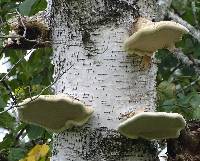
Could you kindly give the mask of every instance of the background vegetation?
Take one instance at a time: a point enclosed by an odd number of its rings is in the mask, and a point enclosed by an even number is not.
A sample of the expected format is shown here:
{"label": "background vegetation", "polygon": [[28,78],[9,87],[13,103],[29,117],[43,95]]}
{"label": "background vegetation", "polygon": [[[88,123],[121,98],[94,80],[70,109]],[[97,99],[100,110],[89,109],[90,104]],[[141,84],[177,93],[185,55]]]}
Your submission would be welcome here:
{"label": "background vegetation", "polygon": [[[194,119],[200,119],[200,73],[196,73],[194,66],[189,66],[183,63],[177,59],[175,55],[171,54],[168,50],[159,50],[156,56],[162,62],[157,66],[159,67],[158,71],[157,82],[158,86],[157,90],[158,94],[158,111],[177,112],[182,114],[187,120]],[[171,10],[173,11],[182,18],[189,23],[199,30],[200,28],[200,0],[172,0]],[[199,41],[189,35],[185,35],[182,41],[175,45],[179,47],[188,58],[192,61],[200,59],[200,45]],[[200,66],[196,65],[196,68],[200,69]],[[168,17],[165,18],[168,19]]]}
{"label": "background vegetation", "polygon": [[[1,0],[0,3],[0,51],[1,49],[0,58],[6,60],[10,71],[4,79],[5,73],[0,73],[0,128],[7,130],[7,134],[2,139],[0,146],[0,161],[17,161],[21,159],[21,161],[47,161],[50,154],[49,151],[49,146],[51,149],[51,144],[52,134],[39,127],[19,122],[15,117],[15,109],[4,111],[8,108],[20,102],[25,98],[39,94],[42,90],[52,82],[53,66],[51,62],[52,50],[51,48],[42,48],[33,50],[28,60],[23,57],[27,54],[27,50],[13,49],[4,48],[3,43],[5,39],[5,35],[9,35],[10,28],[8,24],[8,19],[20,14],[21,15],[31,16],[37,13],[37,12],[45,9],[47,4],[45,0]],[[157,111],[177,112],[183,114],[187,120],[200,118],[200,75],[196,73],[193,66],[187,66],[180,61],[172,54],[167,50],[159,50],[156,55],[159,61],[160,61],[157,79],[158,103]],[[196,28],[200,30],[200,4],[199,0],[174,0],[170,9]],[[184,54],[188,56],[191,60],[196,59],[200,59],[200,43],[190,35],[186,35],[181,42],[177,44],[177,47],[182,48]],[[44,94],[51,94],[52,92],[51,88],[44,91]],[[19,59],[21,59],[20,63],[16,64]],[[11,69],[14,64],[16,66],[11,70]],[[165,19],[169,19],[167,15]]]}

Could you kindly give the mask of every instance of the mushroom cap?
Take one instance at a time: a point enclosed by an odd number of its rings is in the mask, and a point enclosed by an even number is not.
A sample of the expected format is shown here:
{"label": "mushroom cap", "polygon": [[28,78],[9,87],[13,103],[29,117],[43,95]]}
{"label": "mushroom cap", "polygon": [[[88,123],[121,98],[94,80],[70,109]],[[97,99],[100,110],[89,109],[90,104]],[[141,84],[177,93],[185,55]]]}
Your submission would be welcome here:
{"label": "mushroom cap", "polygon": [[149,24],[141,28],[136,32],[131,35],[124,43],[124,48],[127,52],[131,54],[134,53],[140,56],[144,56],[145,55],[150,56],[159,49],[165,48],[169,48],[174,47],[175,43],[181,40],[182,39],[182,35],[185,34],[189,32],[187,28],[175,22],[169,21],[161,21],[159,22],[155,22],[151,24]]}
{"label": "mushroom cap", "polygon": [[136,139],[140,137],[146,139],[159,139],[176,138],[180,135],[180,131],[185,127],[186,123],[184,119],[181,114],[176,113],[156,112],[143,112],[138,114],[137,114],[126,120],[119,125],[118,129],[121,134],[127,137],[132,139]]}
{"label": "mushroom cap", "polygon": [[88,121],[93,112],[94,111],[92,107],[86,106],[84,104],[77,100],[75,100],[67,96],[63,95],[40,95],[37,99],[37,96],[33,97],[32,96],[33,101],[29,98],[23,101],[18,109],[19,117],[24,122],[40,126],[50,131],[55,132],[59,132],[72,127],[73,126],[81,126]]}

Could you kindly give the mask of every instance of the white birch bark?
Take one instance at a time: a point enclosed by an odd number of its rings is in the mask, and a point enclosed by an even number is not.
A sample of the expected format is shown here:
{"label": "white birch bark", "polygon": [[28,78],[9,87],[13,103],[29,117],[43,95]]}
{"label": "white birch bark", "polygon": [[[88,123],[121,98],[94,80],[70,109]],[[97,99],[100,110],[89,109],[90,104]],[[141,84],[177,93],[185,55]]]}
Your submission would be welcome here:
{"label": "white birch bark", "polygon": [[155,83],[157,68],[154,62],[148,70],[143,70],[140,68],[141,58],[135,55],[131,56],[126,53],[123,49],[123,42],[129,35],[132,22],[140,15],[152,19],[156,19],[158,14],[156,2],[154,1],[141,0],[137,1],[131,0],[53,0],[51,4],[52,22],[52,34],[54,53],[55,75],[66,70],[72,65],[74,66],[63,75],[59,81],[55,85],[55,93],[64,93],[84,101],[88,105],[92,106],[95,110],[93,116],[84,127],[67,130],[54,136],[53,152],[52,161],[145,161],[156,161],[156,151],[153,142],[141,140],[131,140],[122,136],[117,132],[117,128],[121,120],[119,115],[130,111],[134,111],[138,108],[145,108],[146,111],[154,111],[156,106],[156,90]]}

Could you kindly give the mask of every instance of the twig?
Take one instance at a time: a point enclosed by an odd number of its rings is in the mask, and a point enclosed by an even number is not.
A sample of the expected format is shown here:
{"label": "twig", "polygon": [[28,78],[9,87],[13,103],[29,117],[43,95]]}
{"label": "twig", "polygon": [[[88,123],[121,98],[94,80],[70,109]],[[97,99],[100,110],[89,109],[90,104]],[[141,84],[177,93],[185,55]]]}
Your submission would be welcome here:
{"label": "twig", "polygon": [[10,38],[13,39],[17,39],[21,38],[29,42],[34,42],[38,44],[47,44],[47,43],[51,44],[53,42],[49,41],[44,41],[32,40],[28,39],[23,36],[19,35],[14,36],[12,35],[8,35],[2,36],[1,34],[0,38],[2,39],[6,39]]}
{"label": "twig", "polygon": [[198,22],[196,14],[197,10],[196,8],[196,4],[195,3],[197,2],[193,1],[191,3],[192,11],[194,19],[196,25],[198,25]]}
{"label": "twig", "polygon": [[1,82],[4,86],[8,92],[8,94],[11,98],[16,106],[17,103],[17,100],[15,96],[13,94],[11,89],[5,81],[6,80],[2,80]]}
{"label": "twig", "polygon": [[[20,58],[17,62],[17,63],[14,64],[8,73],[7,73],[2,77],[0,81],[4,86],[9,93],[9,95],[12,99],[14,103],[14,106],[12,103],[11,107],[10,107],[7,109],[1,112],[0,111],[0,115],[8,111],[17,106],[18,106],[17,101],[15,97],[12,93],[12,91],[8,85],[6,84],[5,79],[9,74],[16,66],[18,64],[24,59],[24,57],[31,53],[33,49],[31,50],[25,55]],[[37,45],[36,43],[34,46]]]}
{"label": "twig", "polygon": [[173,74],[182,64],[183,63],[179,63],[170,71],[169,75]]}
{"label": "twig", "polygon": [[21,129],[17,135],[15,139],[15,140],[17,143],[19,139],[22,134],[23,134],[27,127],[27,125]]}
{"label": "twig", "polygon": [[0,112],[0,115],[12,109],[13,107],[13,106],[17,105],[17,100],[13,93],[12,94],[12,90],[11,89],[5,81],[6,80],[1,80],[3,81],[0,81],[4,86],[8,92],[8,94],[11,98],[13,102],[11,102],[11,107],[9,107],[9,108],[5,110]]}
{"label": "twig", "polygon": [[[44,41],[48,38],[46,36],[43,41],[42,33],[40,36],[42,37],[33,40],[29,39],[27,33],[28,27],[27,29],[27,24],[25,20],[25,17],[24,17],[19,13],[17,9],[16,8],[16,12],[18,15],[18,25],[19,23],[21,27],[22,25],[23,30],[23,34],[21,35],[20,33],[20,35],[16,33],[15,32],[8,35],[0,35],[0,38],[5,39],[11,38],[11,40],[15,42],[13,42],[14,45],[16,43],[16,46],[17,44],[19,45],[23,45],[24,41],[28,41],[24,43],[31,42],[29,43],[36,43],[40,46],[44,46],[51,45],[51,41]],[[9,44],[5,44],[6,49],[7,48],[12,47],[10,48],[14,47],[9,45],[12,44],[12,43],[11,43]],[[16,42],[15,41],[15,40],[18,41]],[[33,46],[31,44],[29,45]]]}
{"label": "twig", "polygon": [[35,97],[30,100],[32,101],[23,104],[17,105],[19,104],[11,105],[11,107],[1,112],[0,111],[0,115],[16,107],[20,107],[25,105],[35,100],[47,89],[53,85],[58,81],[61,76],[62,78],[62,75],[66,73],[66,71],[70,70],[74,65],[75,64],[72,65],[64,72],[60,75],[59,73],[58,76],[51,84],[46,87]]}
{"label": "twig", "polygon": [[[7,112],[12,109],[17,105],[17,101],[16,103],[14,102],[15,103],[11,102],[11,106],[3,111],[0,112],[0,115],[6,112]],[[14,95],[13,94],[13,96],[14,96]]]}
{"label": "twig", "polygon": [[24,59],[24,57],[31,53],[33,50],[34,46],[38,45],[36,43],[31,50],[25,55],[20,58],[11,68],[8,73],[7,73],[1,78],[0,82],[2,82],[4,79],[5,81],[5,79],[16,66],[17,65]]}
{"label": "twig", "polygon": [[200,41],[200,30],[198,30],[191,25],[180,17],[174,13],[170,11],[168,13],[168,17],[175,21],[176,22],[181,24],[186,27],[189,31],[189,35],[190,33],[194,38],[198,40],[199,43]]}
{"label": "twig", "polygon": [[5,110],[0,112],[0,115],[14,108],[13,104],[12,106]]}
{"label": "twig", "polygon": [[32,86],[28,86],[29,94],[30,99],[32,100],[31,87]]}
{"label": "twig", "polygon": [[192,57],[190,57],[190,60],[193,61],[193,62],[195,65],[200,67],[200,60],[199,59],[195,59]]}
{"label": "twig", "polygon": [[165,9],[169,8],[172,2],[172,0],[158,0],[157,2],[160,7],[164,7]]}
{"label": "twig", "polygon": [[157,1],[159,12],[158,20],[163,20],[166,13],[172,2],[172,0],[159,0]]}
{"label": "twig", "polygon": [[16,36],[10,35],[0,35],[0,38],[3,39],[14,38],[12,39],[17,38],[23,38],[23,36],[17,35]]}
{"label": "twig", "polygon": [[181,49],[176,49],[178,48],[171,50],[171,52],[173,52],[175,57],[179,60],[184,64],[190,67],[193,67],[196,73],[200,75],[200,64],[199,60],[193,59],[193,61],[183,53]]}
{"label": "twig", "polygon": [[23,19],[21,15],[16,8],[16,11],[19,16],[20,21],[24,29],[23,35],[24,39],[26,37],[26,33],[27,29],[23,21]]}
{"label": "twig", "polygon": [[52,86],[58,81],[61,76],[62,78],[62,75],[66,73],[66,71],[69,71],[74,65],[74,64],[70,66],[67,70],[61,74],[58,74],[58,77],[49,85],[42,90],[38,95],[33,98],[32,99],[31,101],[23,104],[17,105],[12,106],[14,107],[20,107],[25,105],[35,100],[47,89]]}
{"label": "twig", "polygon": [[200,75],[198,78],[189,84],[190,85],[185,86],[177,91],[177,93],[181,93],[179,92],[183,91],[197,83],[200,79]]}

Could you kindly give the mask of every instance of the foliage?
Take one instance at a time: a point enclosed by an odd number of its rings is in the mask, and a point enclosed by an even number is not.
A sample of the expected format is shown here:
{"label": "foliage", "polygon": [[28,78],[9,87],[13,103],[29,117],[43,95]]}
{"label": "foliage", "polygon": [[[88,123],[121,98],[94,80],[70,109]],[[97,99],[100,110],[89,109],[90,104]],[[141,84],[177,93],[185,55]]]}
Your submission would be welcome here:
{"label": "foliage", "polygon": [[[177,112],[183,114],[187,119],[200,118],[200,76],[196,73],[192,67],[187,67],[178,60],[167,50],[159,50],[156,56],[160,61],[157,79],[158,103],[157,111]],[[14,103],[14,100],[10,96],[10,91],[12,91],[18,103],[25,98],[36,95],[52,82],[53,66],[51,63],[52,49],[50,48],[43,48],[34,50],[29,59],[25,59],[24,56],[28,52],[24,50],[17,50],[9,49],[3,50],[3,43],[4,39],[0,39],[0,52],[0,60],[4,55],[8,60],[10,66],[13,66],[18,60],[22,58],[22,60],[9,74],[9,79],[5,79],[4,84],[0,81],[0,112],[4,110],[9,103]],[[47,146],[53,135],[39,127],[23,123],[17,121],[11,112],[6,112],[0,115],[0,127],[8,130],[8,132],[5,136],[0,144],[0,160],[2,157],[6,161],[43,161],[48,160],[49,152],[49,146]],[[45,9],[47,4],[45,0],[0,0],[0,24],[1,28],[0,35],[6,35],[9,33],[10,29],[7,23],[9,19],[17,15],[16,8],[22,15],[31,16]],[[173,0],[171,8],[181,17],[197,28],[200,26],[200,4],[199,0]],[[187,35],[183,39],[177,46],[183,49],[184,54],[191,58],[200,59],[200,43],[192,37]],[[44,94],[50,94],[52,93],[51,89],[47,89]],[[0,74],[0,79],[2,78],[4,74]],[[35,158],[38,154],[40,158]]]}
{"label": "foliage", "polygon": [[182,64],[177,60],[175,58],[169,51],[165,50],[161,50],[157,53],[157,57],[162,60],[160,61],[162,62],[159,66],[158,74],[157,78],[158,88],[157,86],[158,96],[158,111],[175,112],[180,113],[185,116],[186,119],[196,119],[200,117],[199,113],[200,107],[200,97],[199,93],[200,89],[199,87],[200,83],[200,79],[199,75],[195,73],[193,69]]}
{"label": "foliage", "polygon": [[47,156],[47,155],[49,151],[49,146],[45,144],[41,145],[37,145],[39,144],[36,145],[28,152],[27,157],[23,158],[25,159],[21,159],[18,161],[50,161],[50,160]]}
{"label": "foliage", "polygon": [[172,3],[171,9],[172,8],[173,8],[177,14],[181,16],[181,17],[192,25],[196,27],[200,28],[200,1],[198,0],[173,0]]}
{"label": "foliage", "polygon": [[36,13],[45,9],[47,5],[47,2],[44,0],[25,0],[24,2],[20,4],[19,9],[20,13],[24,15],[30,16],[36,14]]}
{"label": "foliage", "polygon": [[[8,58],[8,62],[10,62],[6,64],[11,68],[14,64],[15,66],[10,72],[8,76],[4,81],[4,83],[0,82],[0,112],[4,111],[6,106],[9,104],[14,103],[15,99],[19,103],[24,99],[28,97],[33,96],[38,94],[53,81],[52,74],[53,76],[53,66],[51,62],[52,50],[51,48],[46,48],[34,49],[27,57],[23,57],[29,52],[25,50],[3,49],[3,38],[0,42],[0,47],[2,52],[0,54],[0,59],[4,55],[5,58]],[[0,115],[0,127],[8,130],[8,135],[7,133],[0,144],[0,158],[4,158],[5,160],[14,161],[24,160],[31,161],[47,161],[49,153],[47,153],[49,150],[49,146],[45,144],[41,145],[35,145],[38,144],[45,143],[49,144],[49,139],[50,141],[53,135],[42,128],[36,126],[23,123],[16,120],[13,112],[5,112]],[[26,15],[31,16],[40,11],[45,9],[47,4],[46,0],[1,0],[0,3],[1,28],[0,35],[7,35],[10,29],[8,23],[7,25],[8,20],[18,14],[15,9],[17,9],[21,15]],[[45,90],[43,94],[51,94],[53,90],[49,89]],[[14,101],[11,96],[11,92],[15,96]],[[5,74],[1,73],[0,76],[1,80]],[[22,61],[16,65],[15,65],[18,60]],[[26,156],[26,154],[30,149],[30,151]],[[36,157],[40,156],[40,158],[33,158]]]}
{"label": "foliage", "polygon": [[[194,68],[186,66],[174,57],[172,53],[167,50],[159,50],[156,55],[160,62],[158,72],[157,80],[158,88],[157,87],[158,95],[158,111],[176,112],[180,113],[184,115],[186,119],[200,119],[200,78],[199,74],[195,73]],[[185,20],[195,26],[199,28],[200,20],[200,2],[197,0],[172,0],[172,9]],[[190,35],[186,35],[181,42],[177,43],[176,46],[182,49],[185,55],[192,59],[190,60],[196,59],[200,59],[200,43],[191,36]]]}

